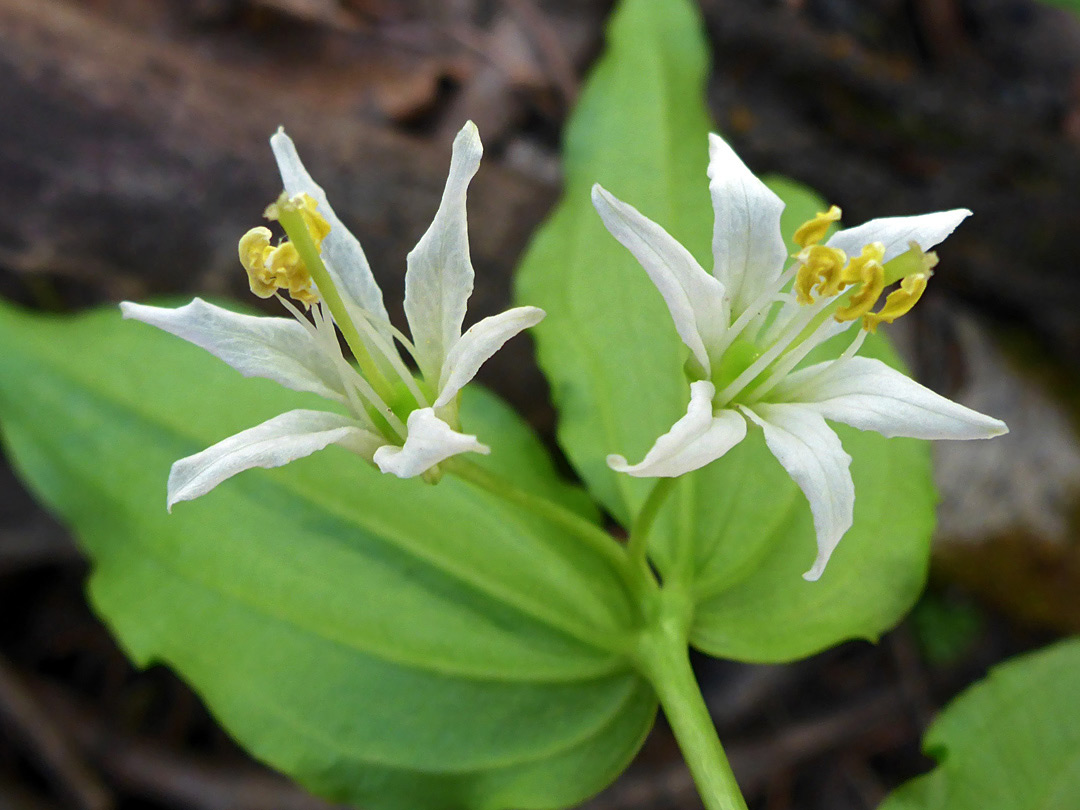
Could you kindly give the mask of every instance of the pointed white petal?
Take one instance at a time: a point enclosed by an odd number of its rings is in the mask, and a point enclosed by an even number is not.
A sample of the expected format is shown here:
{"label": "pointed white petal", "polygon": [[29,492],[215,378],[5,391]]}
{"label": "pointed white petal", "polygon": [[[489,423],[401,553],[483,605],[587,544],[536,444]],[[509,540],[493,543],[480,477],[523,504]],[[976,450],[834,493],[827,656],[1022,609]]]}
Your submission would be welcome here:
{"label": "pointed white petal", "polygon": [[710,381],[699,381],[691,384],[691,397],[687,413],[676,422],[669,432],[659,437],[641,462],[631,466],[623,456],[614,454],[607,456],[607,465],[614,470],[638,477],[674,477],[700,468],[719,458],[743,439],[746,434],[746,422],[735,410],[725,410],[715,417],[712,410],[712,398],[716,390]]}
{"label": "pointed white petal", "polygon": [[828,240],[828,245],[842,250],[849,256],[858,256],[863,246],[873,242],[882,242],[885,246],[884,261],[888,261],[909,250],[909,241],[915,241],[926,252],[947,238],[965,218],[971,215],[972,211],[965,209],[955,209],[914,216],[893,217],[874,219],[856,227],[839,231]]}
{"label": "pointed white petal", "polygon": [[455,138],[450,169],[439,208],[430,226],[407,258],[404,307],[417,353],[418,363],[425,378],[434,384],[439,378],[443,362],[459,338],[468,300],[473,288],[474,272],[471,262],[467,226],[466,202],[468,185],[478,169],[482,154],[482,146],[475,126],[470,120]]}
{"label": "pointed white petal", "polygon": [[839,438],[820,415],[808,408],[790,404],[758,404],[752,409],[742,408],[747,417],[763,428],[767,446],[806,496],[810,506],[817,538],[818,552],[812,568],[803,575],[812,582],[820,577],[835,547],[852,524],[855,494],[850,469],[851,457],[843,450]]}
{"label": "pointed white petal", "polygon": [[691,351],[706,374],[712,373],[707,349],[718,345],[729,323],[723,284],[707,273],[686,249],[664,229],[631,206],[619,200],[597,184],[592,191],[593,203],[610,233],[632,253],[646,271],[666,302],[680,337]]}
{"label": "pointed white petal", "polygon": [[376,450],[373,460],[382,472],[395,475],[400,478],[409,478],[419,475],[449,457],[465,452],[490,453],[490,448],[477,441],[477,436],[459,433],[435,415],[432,407],[411,411],[407,423],[408,434],[404,446],[386,445]]}
{"label": "pointed white petal", "polygon": [[385,439],[361,428],[350,418],[322,411],[292,410],[230,437],[197,454],[181,459],[173,464],[168,481],[168,507],[170,511],[175,503],[196,498],[210,491],[220,483],[238,473],[255,467],[270,468],[284,465],[294,460],[307,456],[332,444],[338,444],[370,460],[377,448],[386,443]]}
{"label": "pointed white petal", "polygon": [[827,418],[864,430],[873,430],[887,437],[906,437],[924,439],[984,439],[1008,433],[1005,422],[978,412],[945,398],[876,359],[861,357],[852,357],[838,361],[828,361],[796,372],[775,389],[773,398],[790,401],[797,399]]}
{"label": "pointed white petal", "polygon": [[713,274],[726,286],[735,318],[777,281],[789,254],[780,229],[780,216],[785,206],[782,200],[751,172],[726,142],[716,134],[709,134],[710,160],[708,172],[714,212],[713,248],[714,264]]}
{"label": "pointed white petal", "polygon": [[199,346],[224,361],[245,376],[268,378],[292,390],[314,393],[332,400],[345,402],[345,393],[332,359],[327,357],[319,343],[294,319],[238,314],[195,298],[191,303],[178,308],[163,308],[125,302],[120,305],[124,317],[138,320],[152,325]]}
{"label": "pointed white petal", "polygon": [[388,334],[383,325],[389,323],[380,288],[375,280],[364,252],[358,240],[344,225],[328,203],[325,192],[312,178],[301,161],[292,140],[280,129],[270,140],[286,192],[291,196],[305,192],[317,201],[319,212],[332,228],[322,244],[322,257],[329,273],[343,298],[354,303],[369,313],[380,331]]}
{"label": "pointed white petal", "polygon": [[545,315],[544,311],[536,307],[526,306],[512,309],[483,319],[468,329],[450,351],[443,366],[438,397],[433,407],[437,409],[451,402],[461,388],[475,376],[481,365],[509,340],[523,330],[539,323]]}

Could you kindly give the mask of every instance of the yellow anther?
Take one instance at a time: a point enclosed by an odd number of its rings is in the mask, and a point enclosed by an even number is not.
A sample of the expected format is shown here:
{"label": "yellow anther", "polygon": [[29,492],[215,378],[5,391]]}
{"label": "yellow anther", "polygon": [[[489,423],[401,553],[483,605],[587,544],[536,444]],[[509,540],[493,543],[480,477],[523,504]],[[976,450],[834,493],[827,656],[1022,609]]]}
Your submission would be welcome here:
{"label": "yellow anther", "polygon": [[863,246],[860,256],[852,259],[842,274],[843,284],[852,284],[866,281],[867,267],[874,264],[880,265],[884,257],[886,247],[880,242],[874,242]]}
{"label": "yellow anther", "polygon": [[884,290],[885,282],[885,274],[881,261],[884,257],[885,249],[883,243],[875,242],[864,246],[859,257],[852,259],[842,272],[841,279],[844,286],[860,284],[860,289],[851,295],[846,305],[838,309],[834,314],[837,321],[849,321],[858,319],[870,311]]}
{"label": "yellow anther", "polygon": [[262,225],[251,229],[244,234],[239,241],[238,248],[239,258],[243,266],[247,269],[264,264],[266,253],[270,245],[271,231]]}
{"label": "yellow anther", "polygon": [[843,283],[842,274],[846,261],[846,255],[841,249],[818,245],[811,245],[798,254],[798,258],[801,263],[793,287],[796,293],[798,303],[805,305],[815,303],[812,291],[816,288],[819,294],[827,297],[838,294]]}
{"label": "yellow anther", "polygon": [[871,333],[875,332],[878,325],[883,322],[891,323],[912,309],[925,291],[930,274],[929,272],[922,272],[907,276],[901,281],[900,288],[892,292],[887,296],[885,304],[878,313],[869,312],[864,317],[864,327]]}
{"label": "yellow anther", "polygon": [[294,245],[290,242],[283,242],[271,251],[266,264],[276,280],[277,287],[286,289],[291,297],[309,307],[320,299],[313,288],[311,276]]}
{"label": "yellow anther", "polygon": [[[250,288],[258,297],[267,298],[284,288],[291,297],[308,307],[320,300],[311,276],[295,246],[287,240],[275,247],[270,245],[271,231],[263,226],[249,230],[241,239],[239,245],[240,260],[248,274]],[[299,214],[317,250],[321,249],[322,242],[331,230],[329,223],[317,210],[317,203],[310,195],[302,194],[289,198],[284,195],[265,209],[265,217],[276,221],[283,210],[295,212]]]}
{"label": "yellow anther", "polygon": [[281,287],[291,287],[298,276],[308,274],[303,265],[298,252],[292,243],[286,241],[273,248],[268,258],[267,264],[278,280]]}
{"label": "yellow anther", "polygon": [[332,229],[328,222],[317,210],[317,201],[309,195],[304,193],[293,198],[294,203],[299,203],[299,211],[317,249],[321,250],[322,242]]}
{"label": "yellow anther", "polygon": [[909,250],[895,257],[885,264],[886,276],[886,283],[891,284],[905,277],[918,273],[932,274],[932,270],[938,263],[938,258],[936,252],[924,252],[921,247],[916,241],[912,240],[909,244]]}
{"label": "yellow anther", "polygon": [[288,198],[284,193],[264,210],[264,216],[271,220],[278,220],[283,210],[293,211],[299,213],[317,249],[321,249],[322,242],[332,229],[327,221],[317,210],[317,201],[308,194],[302,193]]}
{"label": "yellow anther", "polygon": [[801,225],[794,233],[793,240],[802,249],[818,243],[822,240],[831,226],[841,218],[841,210],[838,206],[832,205],[827,212],[820,212],[812,219]]}
{"label": "yellow anther", "polygon": [[270,244],[271,231],[263,226],[250,229],[239,241],[238,250],[240,261],[248,274],[250,290],[256,295],[262,298],[270,298],[278,287],[276,275],[268,266],[268,260],[274,249]]}

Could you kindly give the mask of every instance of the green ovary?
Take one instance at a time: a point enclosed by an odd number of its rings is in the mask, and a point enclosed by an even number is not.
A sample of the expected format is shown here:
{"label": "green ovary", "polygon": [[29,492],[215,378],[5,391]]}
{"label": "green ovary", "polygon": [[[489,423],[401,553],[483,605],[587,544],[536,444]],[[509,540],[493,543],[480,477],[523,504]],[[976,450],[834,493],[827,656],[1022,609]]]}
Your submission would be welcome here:
{"label": "green ovary", "polygon": [[753,342],[743,339],[738,339],[726,350],[714,369],[711,380],[718,392],[723,390],[741,374],[752,365],[761,353],[758,348]]}

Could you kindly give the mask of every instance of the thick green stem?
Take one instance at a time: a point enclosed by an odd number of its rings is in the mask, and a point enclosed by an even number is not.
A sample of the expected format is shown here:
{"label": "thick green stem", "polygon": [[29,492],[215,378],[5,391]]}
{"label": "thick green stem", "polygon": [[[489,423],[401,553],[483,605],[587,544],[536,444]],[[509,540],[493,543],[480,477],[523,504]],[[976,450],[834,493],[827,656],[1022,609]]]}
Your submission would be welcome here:
{"label": "thick green stem", "polygon": [[611,562],[623,577],[631,584],[636,584],[638,578],[625,551],[614,538],[598,526],[577,513],[555,502],[516,487],[500,477],[471,462],[459,457],[453,457],[439,464],[443,470],[495,495],[501,499],[524,508],[582,540]]}
{"label": "thick green stem", "polygon": [[718,737],[709,712],[697,683],[689,660],[687,637],[690,609],[679,594],[666,590],[660,593],[659,609],[654,621],[642,636],[638,649],[639,666],[654,688],[707,810],[747,810],[746,804]]}

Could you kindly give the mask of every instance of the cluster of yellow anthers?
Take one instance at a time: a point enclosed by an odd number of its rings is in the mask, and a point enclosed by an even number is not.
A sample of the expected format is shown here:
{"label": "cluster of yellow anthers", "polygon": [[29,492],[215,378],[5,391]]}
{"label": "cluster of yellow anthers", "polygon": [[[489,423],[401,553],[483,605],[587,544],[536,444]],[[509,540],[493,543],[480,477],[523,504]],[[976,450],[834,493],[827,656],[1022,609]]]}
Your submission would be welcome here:
{"label": "cluster of yellow anthers", "polygon": [[834,205],[826,212],[820,213],[797,229],[792,240],[801,248],[794,256],[800,263],[794,286],[798,303],[806,305],[815,303],[813,292],[825,297],[835,296],[849,287],[859,285],[849,296],[845,304],[837,308],[833,314],[838,321],[852,321],[862,317],[864,329],[873,333],[881,322],[890,323],[910,310],[920,298],[938,260],[935,253],[924,253],[916,242],[911,242],[909,252],[893,261],[903,270],[911,270],[900,277],[900,287],[888,295],[882,310],[870,312],[888,284],[899,279],[888,277],[883,262],[885,247],[880,241],[864,245],[860,256],[850,259],[840,249],[820,244],[831,225],[841,218],[841,209]]}
{"label": "cluster of yellow anthers", "polygon": [[[240,261],[247,272],[251,291],[261,298],[268,298],[276,294],[278,290],[284,290],[294,299],[309,308],[320,299],[312,283],[311,275],[293,244],[284,240],[275,246],[271,245],[272,232],[264,226],[258,226],[245,233],[239,242],[238,248]],[[316,209],[317,202],[308,194],[300,194],[288,201],[300,214],[317,250],[321,249],[322,242],[330,230],[330,226]],[[277,207],[281,203],[272,203],[265,212],[269,219],[277,219]]]}

